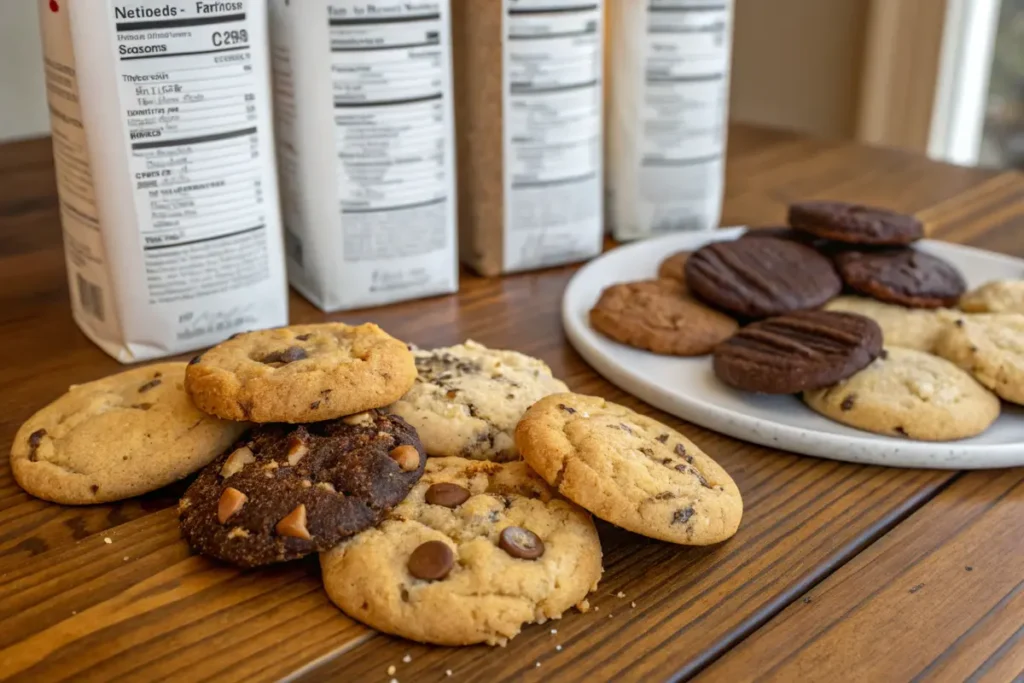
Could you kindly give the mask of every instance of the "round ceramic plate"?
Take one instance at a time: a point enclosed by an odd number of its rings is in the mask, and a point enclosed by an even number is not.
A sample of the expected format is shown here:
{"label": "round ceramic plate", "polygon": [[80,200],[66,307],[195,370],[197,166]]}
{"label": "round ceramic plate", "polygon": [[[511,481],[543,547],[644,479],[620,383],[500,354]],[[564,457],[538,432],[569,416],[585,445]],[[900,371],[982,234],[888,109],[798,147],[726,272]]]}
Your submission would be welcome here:
{"label": "round ceramic plate", "polygon": [[[564,293],[562,315],[566,336],[587,362],[614,384],[665,411],[709,429],[747,441],[808,455],[860,463],[906,467],[963,469],[1024,466],[1024,410],[1004,403],[1003,415],[982,435],[956,442],[920,442],[871,434],[838,424],[811,411],[797,396],[774,396],[743,393],[723,385],[713,374],[710,357],[682,358],[658,355],[619,344],[592,330],[587,315],[603,288],[613,283],[654,277],[661,259],[679,250],[695,250],[708,242],[736,239],[745,229],[731,228],[705,233],[677,233],[617,248],[587,264],[575,274]],[[1024,260],[944,242],[922,240],[916,247],[954,263],[962,272],[971,288],[997,278],[1024,278]]]}

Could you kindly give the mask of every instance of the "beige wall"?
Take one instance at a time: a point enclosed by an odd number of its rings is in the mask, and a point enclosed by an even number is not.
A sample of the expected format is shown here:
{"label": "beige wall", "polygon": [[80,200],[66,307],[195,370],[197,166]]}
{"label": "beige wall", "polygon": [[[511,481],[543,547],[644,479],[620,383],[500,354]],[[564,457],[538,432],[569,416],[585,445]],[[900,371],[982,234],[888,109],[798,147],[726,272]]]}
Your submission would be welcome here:
{"label": "beige wall", "polygon": [[735,0],[734,48],[731,102],[731,117],[735,120],[790,128],[826,137],[853,137],[855,132],[862,58],[869,0]]}

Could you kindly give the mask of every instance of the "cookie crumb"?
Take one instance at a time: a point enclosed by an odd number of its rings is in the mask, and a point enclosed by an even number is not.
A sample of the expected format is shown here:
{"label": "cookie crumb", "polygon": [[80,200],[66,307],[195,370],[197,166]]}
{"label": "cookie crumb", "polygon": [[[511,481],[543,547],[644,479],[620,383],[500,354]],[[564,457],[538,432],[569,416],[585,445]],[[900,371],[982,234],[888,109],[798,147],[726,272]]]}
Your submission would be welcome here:
{"label": "cookie crumb", "polygon": [[122,560],[126,562],[129,561],[129,556],[124,556]]}
{"label": "cookie crumb", "polygon": [[973,566],[965,566],[965,571],[969,571],[967,572],[973,571]]}
{"label": "cookie crumb", "polygon": [[594,609],[594,611],[599,611],[600,607],[599,606],[595,606]]}
{"label": "cookie crumb", "polygon": [[389,682],[390,683],[399,683],[399,681],[395,678],[391,678]]}
{"label": "cookie crumb", "polygon": [[564,647],[560,644],[555,646],[556,651],[561,651],[563,648]]}
{"label": "cookie crumb", "polygon": [[556,635],[558,633],[557,629],[553,628],[549,630],[552,635]]}
{"label": "cookie crumb", "polygon": [[411,655],[407,653],[402,659],[402,662],[407,664],[411,662],[413,660],[412,659]]}
{"label": "cookie crumb", "polygon": [[453,674],[452,670],[451,669],[447,669],[444,674],[448,677],[452,676]]}
{"label": "cookie crumb", "polygon": [[925,584],[923,582],[912,587],[909,591],[909,593],[913,593],[912,594],[917,592],[923,588]]}
{"label": "cookie crumb", "polygon": [[630,606],[635,609],[636,607],[636,603],[635,601],[631,601]]}
{"label": "cookie crumb", "polygon": [[104,537],[103,541],[104,541],[105,544],[112,544],[113,540],[109,537]]}
{"label": "cookie crumb", "polygon": [[609,619],[611,619],[614,615],[610,613],[608,616]]}
{"label": "cookie crumb", "polygon": [[539,668],[541,667],[541,663],[540,661],[536,661],[535,664],[535,668]]}
{"label": "cookie crumb", "polygon": [[389,676],[393,676],[396,672],[396,668],[394,665],[390,665],[387,669],[387,673]]}
{"label": "cookie crumb", "polygon": [[624,592],[620,591],[616,593],[616,597],[620,598],[625,598],[626,596],[626,594]]}
{"label": "cookie crumb", "polygon": [[75,615],[77,615],[77,611],[75,610],[74,610],[70,613],[74,616]]}
{"label": "cookie crumb", "polygon": [[811,596],[807,596],[802,599],[803,604],[809,604],[813,601]]}

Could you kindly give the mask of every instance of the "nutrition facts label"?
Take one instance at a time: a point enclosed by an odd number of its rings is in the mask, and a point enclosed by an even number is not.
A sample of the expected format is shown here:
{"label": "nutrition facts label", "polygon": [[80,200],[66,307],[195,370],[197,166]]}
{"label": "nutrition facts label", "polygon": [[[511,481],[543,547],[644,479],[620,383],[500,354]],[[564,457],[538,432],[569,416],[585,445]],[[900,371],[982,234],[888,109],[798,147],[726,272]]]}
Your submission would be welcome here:
{"label": "nutrition facts label", "polygon": [[565,262],[594,253],[601,238],[602,192],[601,186],[602,64],[601,3],[559,0],[504,0],[505,66],[504,124],[506,227],[504,234],[504,268],[509,271],[541,266],[548,262]]}
{"label": "nutrition facts label", "polygon": [[[446,79],[449,62],[446,22],[440,2],[336,2],[329,5],[329,28],[338,184],[344,236],[344,261],[386,260],[420,255],[448,248],[453,209],[449,193],[451,168],[449,131],[450,89]],[[393,287],[418,286],[412,280],[434,277],[426,272],[413,273],[392,271]],[[390,286],[378,276],[377,286]],[[441,265],[444,278],[449,270]]]}
{"label": "nutrition facts label", "polygon": [[638,133],[641,170],[637,185],[641,199],[657,204],[650,226],[654,232],[705,227],[708,197],[719,195],[725,142],[725,113],[728,101],[730,46],[730,12],[728,3],[710,3],[705,0],[648,0],[642,119]]}
{"label": "nutrition facts label", "polygon": [[232,2],[193,3],[159,6],[114,6],[120,103],[129,140],[137,219],[142,238],[150,303],[166,303],[237,289],[266,279],[269,275],[266,228],[277,216],[268,216],[264,193],[277,191],[267,185],[269,159],[261,158],[261,137],[270,134],[260,126],[257,99],[265,96],[265,86],[255,74],[247,9],[264,11],[258,2],[239,0]]}

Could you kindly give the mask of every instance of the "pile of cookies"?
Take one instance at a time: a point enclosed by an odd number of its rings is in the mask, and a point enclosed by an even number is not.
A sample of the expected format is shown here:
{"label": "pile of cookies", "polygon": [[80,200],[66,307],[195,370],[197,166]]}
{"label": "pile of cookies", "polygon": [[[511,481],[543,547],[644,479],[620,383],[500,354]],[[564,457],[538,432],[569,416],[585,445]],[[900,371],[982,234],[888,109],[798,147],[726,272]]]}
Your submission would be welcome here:
{"label": "pile of cookies", "polygon": [[17,481],[28,493],[62,504],[110,502],[150,491],[199,471],[178,504],[181,535],[198,553],[249,569],[319,553],[326,594],[348,615],[380,630],[423,642],[451,645],[505,643],[526,624],[555,619],[574,606],[583,611],[602,574],[602,548],[591,514],[641,534],[679,544],[702,545],[720,542],[736,533],[742,514],[741,496],[730,476],[685,436],[647,417],[598,398],[570,393],[543,362],[513,351],[491,350],[473,342],[428,351],[408,346],[371,324],[352,326],[329,322],[239,334],[185,363],[169,363],[138,368],[72,389],[28,420],[15,438],[10,461]]}
{"label": "pile of cookies", "polygon": [[753,229],[733,241],[711,243],[694,252],[673,253],[662,262],[656,279],[608,286],[589,314],[592,327],[614,340],[658,353],[682,356],[713,355],[713,371],[723,383],[743,391],[773,394],[801,394],[808,406],[831,419],[866,431],[914,439],[944,441],[966,438],[984,432],[1000,415],[1000,400],[1024,404],[1024,280],[993,282],[969,293],[963,276],[952,264],[912,247],[925,234],[921,223],[913,217],[878,208],[818,200],[791,205],[788,227]]}

